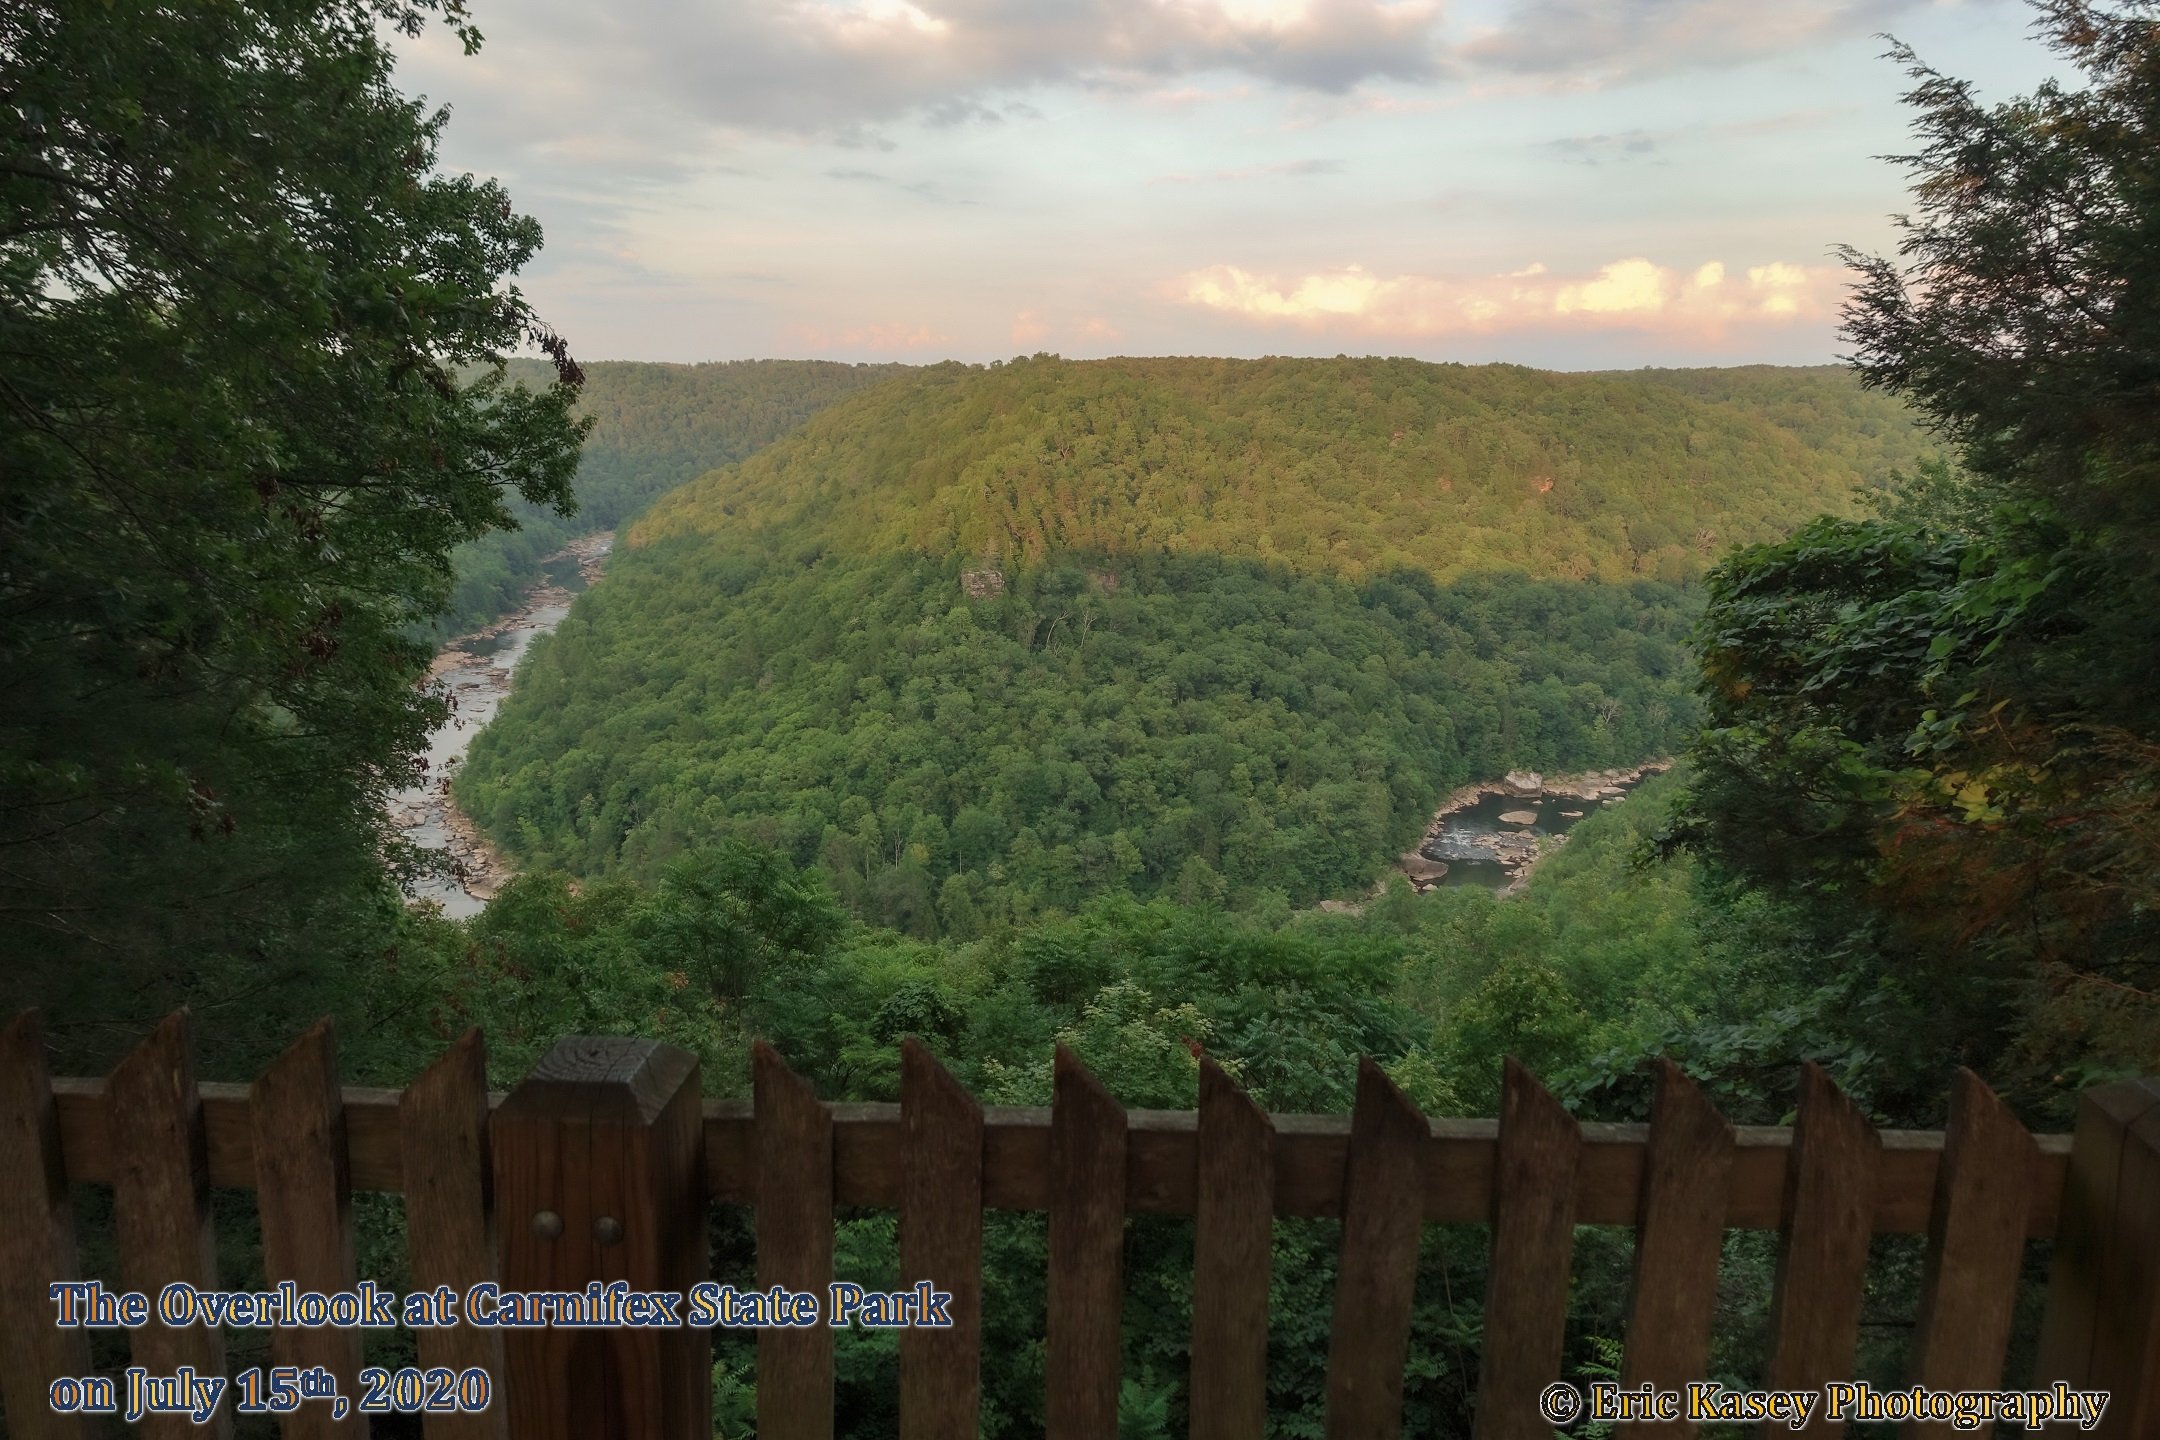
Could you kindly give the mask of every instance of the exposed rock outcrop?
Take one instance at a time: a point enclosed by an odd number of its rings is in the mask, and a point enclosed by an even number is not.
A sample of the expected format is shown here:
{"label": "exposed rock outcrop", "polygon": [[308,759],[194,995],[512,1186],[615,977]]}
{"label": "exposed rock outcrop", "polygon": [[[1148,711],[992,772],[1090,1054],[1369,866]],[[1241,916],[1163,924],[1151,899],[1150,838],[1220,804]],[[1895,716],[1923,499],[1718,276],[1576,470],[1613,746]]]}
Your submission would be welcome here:
{"label": "exposed rock outcrop", "polygon": [[1417,886],[1424,886],[1437,881],[1445,876],[1449,868],[1447,864],[1414,851],[1400,857],[1399,864],[1404,874]]}

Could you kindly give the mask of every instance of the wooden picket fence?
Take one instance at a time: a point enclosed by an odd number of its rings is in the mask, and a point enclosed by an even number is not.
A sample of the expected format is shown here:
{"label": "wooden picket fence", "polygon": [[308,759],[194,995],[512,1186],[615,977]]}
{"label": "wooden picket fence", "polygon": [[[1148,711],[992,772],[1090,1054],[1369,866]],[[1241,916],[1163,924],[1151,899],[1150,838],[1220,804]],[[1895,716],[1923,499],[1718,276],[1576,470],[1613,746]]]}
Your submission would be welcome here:
{"label": "wooden picket fence", "polygon": [[[68,1184],[111,1186],[123,1289],[216,1285],[209,1188],[256,1191],[267,1275],[324,1293],[353,1287],[352,1192],[403,1195],[412,1286],[566,1292],[596,1280],[678,1292],[709,1278],[708,1206],[755,1206],[757,1286],[823,1291],[832,1277],[835,1205],[898,1210],[902,1285],[925,1279],[953,1296],[954,1326],[901,1332],[899,1408],[906,1440],[975,1440],[980,1383],[981,1238],[986,1209],[1049,1213],[1046,1411],[1050,1440],[1116,1435],[1125,1216],[1143,1212],[1195,1217],[1190,1413],[1195,1440],[1257,1440],[1264,1434],[1270,1230],[1275,1216],[1338,1217],[1342,1232],[1325,1406],[1330,1439],[1397,1435],[1421,1226],[1488,1224],[1491,1248],[1474,1425],[1479,1440],[1551,1440],[1539,1392],[1560,1375],[1575,1226],[1632,1226],[1638,1242],[1622,1382],[1672,1388],[1705,1378],[1722,1238],[1733,1227],[1781,1232],[1767,1386],[1801,1388],[1850,1378],[1871,1235],[1927,1235],[1927,1265],[1909,1380],[1951,1390],[1999,1384],[2026,1241],[2052,1237],[2055,1256],[2035,1378],[2112,1392],[2099,1437],[2160,1436],[2160,1079],[2125,1082],[2087,1093],[2074,1136],[2030,1136],[1974,1075],[1959,1075],[1945,1132],[1876,1132],[1820,1069],[1807,1066],[1794,1128],[1734,1127],[1669,1063],[1648,1125],[1578,1124],[1524,1068],[1508,1064],[1498,1120],[1428,1120],[1371,1061],[1362,1061],[1352,1116],[1265,1115],[1219,1068],[1204,1063],[1197,1112],[1125,1110],[1073,1055],[1058,1052],[1050,1109],[983,1107],[914,1041],[905,1046],[900,1104],[827,1104],[761,1044],[751,1102],[702,1100],[694,1057],[649,1039],[565,1039],[506,1097],[487,1093],[481,1038],[468,1033],[405,1091],[340,1088],[330,1028],[318,1024],[249,1086],[197,1083],[186,1015],[171,1016],[104,1079],[48,1079],[37,1017],[19,1016],[0,1035],[0,1394],[17,1440],[87,1436],[90,1419],[53,1413],[47,1387],[91,1370],[84,1332],[55,1328],[46,1287],[78,1276]],[[481,1413],[427,1415],[429,1440],[707,1440],[711,1433],[710,1331],[456,1328],[418,1331],[422,1365],[488,1369],[499,1402]],[[760,1331],[755,1367],[762,1440],[825,1440],[833,1434],[833,1332],[823,1326]],[[225,1374],[221,1333],[151,1325],[129,1333],[134,1364]],[[356,1394],[359,1331],[274,1330],[274,1363],[326,1367]],[[280,1420],[286,1436],[365,1436],[368,1419],[309,1404]],[[204,1431],[179,1418],[144,1423],[145,1434],[231,1434],[230,1406]],[[1626,1426],[1629,1434],[1688,1434],[1674,1423]]]}

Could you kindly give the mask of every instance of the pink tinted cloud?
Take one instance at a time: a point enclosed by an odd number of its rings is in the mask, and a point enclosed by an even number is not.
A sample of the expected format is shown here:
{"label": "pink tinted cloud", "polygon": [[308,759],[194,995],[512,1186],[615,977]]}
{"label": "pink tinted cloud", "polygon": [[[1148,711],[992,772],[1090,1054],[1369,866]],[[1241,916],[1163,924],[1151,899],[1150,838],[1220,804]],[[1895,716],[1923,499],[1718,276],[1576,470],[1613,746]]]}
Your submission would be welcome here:
{"label": "pink tinted cloud", "polygon": [[1356,266],[1298,276],[1259,275],[1225,264],[1188,272],[1162,287],[1168,298],[1259,324],[1352,335],[1414,337],[1511,331],[1624,328],[1698,339],[1718,337],[1728,326],[1822,322],[1835,315],[1848,277],[1842,268],[1774,262],[1730,271],[1719,261],[1681,270],[1631,256],[1605,265],[1592,274],[1555,275],[1536,263],[1509,274],[1456,279],[1415,274],[1379,276]]}

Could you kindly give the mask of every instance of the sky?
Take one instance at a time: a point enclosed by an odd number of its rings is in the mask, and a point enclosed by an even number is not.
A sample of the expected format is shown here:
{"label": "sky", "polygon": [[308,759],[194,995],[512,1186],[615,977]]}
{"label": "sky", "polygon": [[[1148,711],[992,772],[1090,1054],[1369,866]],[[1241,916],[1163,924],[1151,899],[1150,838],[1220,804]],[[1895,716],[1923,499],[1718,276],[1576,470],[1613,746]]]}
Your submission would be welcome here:
{"label": "sky", "polygon": [[548,239],[518,283],[581,358],[695,361],[769,357],[980,362],[1019,355],[1383,355],[1566,368],[1833,362],[1846,276],[1834,248],[1894,249],[1908,175],[1883,157],[1912,149],[1907,74],[1885,55],[1886,32],[1996,101],[2061,72],[2018,0],[607,0],[473,0],[485,45],[470,58],[446,30],[394,41],[401,88],[451,110],[440,164],[499,178]]}

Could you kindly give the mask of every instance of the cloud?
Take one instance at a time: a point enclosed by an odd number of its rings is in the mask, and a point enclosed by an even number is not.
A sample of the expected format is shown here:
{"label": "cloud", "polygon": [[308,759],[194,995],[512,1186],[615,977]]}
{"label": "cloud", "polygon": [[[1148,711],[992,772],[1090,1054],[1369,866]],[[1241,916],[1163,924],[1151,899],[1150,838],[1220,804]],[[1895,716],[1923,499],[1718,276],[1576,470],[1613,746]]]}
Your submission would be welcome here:
{"label": "cloud", "polygon": [[1292,278],[1258,276],[1232,266],[1217,266],[1185,274],[1164,287],[1169,298],[1253,322],[1372,336],[1416,337],[1515,330],[1626,327],[1694,337],[1714,336],[1730,325],[1824,320],[1835,313],[1847,276],[1839,266],[1805,267],[1778,261],[1750,268],[1735,282],[1721,262],[1711,261],[1686,274],[1638,256],[1607,263],[1593,274],[1570,278],[1551,275],[1537,264],[1511,274],[1457,280],[1421,275],[1377,276],[1355,266]]}
{"label": "cloud", "polygon": [[1620,132],[1560,138],[1540,143],[1539,148],[1553,152],[1566,161],[1595,167],[1616,160],[1625,160],[1649,156],[1655,152],[1666,136],[1638,128]]}
{"label": "cloud", "polygon": [[605,136],[586,131],[578,141],[622,155],[666,123],[825,136],[915,116],[939,125],[992,123],[1012,112],[998,94],[1063,83],[1157,89],[1190,76],[1227,75],[1338,95],[1372,80],[1429,81],[1446,71],[1440,0],[733,0],[724,4],[629,0],[598,7],[585,0],[524,0],[483,63],[452,73],[441,39],[400,43],[401,54],[427,49],[432,73],[455,74],[460,91],[486,84],[491,104],[527,123],[568,113],[606,126]]}
{"label": "cloud", "polygon": [[950,342],[951,337],[926,325],[899,323],[872,323],[835,329],[805,324],[786,327],[786,337],[811,352],[834,351],[890,353],[917,350]]}
{"label": "cloud", "polygon": [[1404,96],[1369,86],[1363,85],[1342,93],[1302,92],[1292,96],[1280,128],[1291,132],[1372,115],[1405,115],[1430,113],[1441,108],[1443,100],[1430,96]]}
{"label": "cloud", "polygon": [[1807,129],[1859,107],[1849,104],[1808,107],[1746,120],[1728,121],[1679,129],[1646,130],[1635,129],[1560,138],[1539,142],[1538,147],[1570,162],[1596,166],[1612,161],[1626,161],[1656,154],[1677,143],[1757,137]]}
{"label": "cloud", "polygon": [[1033,311],[1024,311],[1015,316],[1010,333],[1011,341],[1016,344],[1031,344],[1046,338],[1050,332],[1050,327]]}
{"label": "cloud", "polygon": [[1236,182],[1269,177],[1304,177],[1341,174],[1345,167],[1341,160],[1314,158],[1280,162],[1258,166],[1215,171],[1202,174],[1176,173],[1154,177],[1150,183],[1190,184],[1202,182]]}
{"label": "cloud", "polygon": [[878,185],[898,190],[941,205],[974,205],[976,201],[949,196],[933,183],[926,181],[904,181],[877,171],[853,167],[834,167],[823,172],[826,178],[848,182]]}
{"label": "cloud", "polygon": [[1135,90],[1128,86],[1101,86],[1097,88],[1114,88],[1129,94],[1130,98],[1143,106],[1175,111],[1224,102],[1233,102],[1250,98],[1253,92],[1251,85],[1242,84],[1220,89],[1210,89],[1189,85],[1170,86],[1158,84]]}
{"label": "cloud", "polygon": [[1729,66],[1844,37],[1878,32],[1897,14],[1926,5],[1931,0],[1779,0],[1775,3],[1733,3],[1729,0],[1520,0],[1498,25],[1461,43],[1453,53],[1458,65],[1473,71],[1537,77],[1579,86],[1615,83],[1705,66]]}

